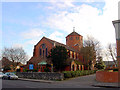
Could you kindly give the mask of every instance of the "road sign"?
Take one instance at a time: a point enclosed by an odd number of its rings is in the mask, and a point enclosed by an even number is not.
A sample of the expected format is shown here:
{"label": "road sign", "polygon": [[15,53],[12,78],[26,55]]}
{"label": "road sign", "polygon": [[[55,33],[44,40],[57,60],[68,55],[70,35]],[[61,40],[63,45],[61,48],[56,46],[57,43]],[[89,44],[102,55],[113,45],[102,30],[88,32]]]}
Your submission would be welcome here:
{"label": "road sign", "polygon": [[34,65],[32,64],[29,65],[29,70],[33,70]]}

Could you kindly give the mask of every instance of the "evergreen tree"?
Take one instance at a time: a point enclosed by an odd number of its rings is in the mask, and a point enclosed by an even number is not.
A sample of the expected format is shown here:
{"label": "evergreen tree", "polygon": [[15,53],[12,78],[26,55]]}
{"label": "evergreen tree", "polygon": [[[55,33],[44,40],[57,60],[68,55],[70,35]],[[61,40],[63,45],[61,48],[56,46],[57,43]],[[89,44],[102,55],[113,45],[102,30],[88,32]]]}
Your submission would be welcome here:
{"label": "evergreen tree", "polygon": [[64,70],[64,68],[66,65],[66,61],[68,57],[67,50],[65,47],[61,46],[57,46],[53,48],[52,47],[49,57],[52,59],[53,65],[57,71],[61,71],[63,68]]}
{"label": "evergreen tree", "polygon": [[105,69],[106,66],[105,65],[103,61],[101,56],[99,56],[97,61],[94,67],[96,67],[98,69]]}

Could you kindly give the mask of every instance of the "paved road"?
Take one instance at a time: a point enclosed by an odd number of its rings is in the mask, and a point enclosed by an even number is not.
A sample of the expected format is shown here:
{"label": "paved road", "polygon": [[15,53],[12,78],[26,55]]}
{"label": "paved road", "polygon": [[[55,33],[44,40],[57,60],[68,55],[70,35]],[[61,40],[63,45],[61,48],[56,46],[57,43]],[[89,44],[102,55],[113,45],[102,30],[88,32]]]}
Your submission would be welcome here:
{"label": "paved road", "polygon": [[67,80],[62,81],[58,81],[50,83],[40,82],[25,81],[19,80],[3,80],[2,83],[2,88],[100,88],[98,87],[93,87],[92,84],[94,84],[96,82],[95,79],[95,74],[92,75],[86,76],[85,76],[74,78]]}

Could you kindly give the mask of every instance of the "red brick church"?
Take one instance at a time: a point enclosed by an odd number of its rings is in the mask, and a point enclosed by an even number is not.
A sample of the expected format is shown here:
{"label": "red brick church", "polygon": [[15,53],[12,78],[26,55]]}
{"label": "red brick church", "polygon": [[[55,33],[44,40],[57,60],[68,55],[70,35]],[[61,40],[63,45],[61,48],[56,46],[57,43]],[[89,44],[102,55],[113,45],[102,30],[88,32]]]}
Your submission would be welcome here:
{"label": "red brick church", "polygon": [[83,36],[82,36],[73,30],[73,32],[66,36],[66,45],[50,39],[45,37],[42,38],[34,47],[33,56],[27,63],[28,69],[29,67],[30,63],[31,64],[35,67],[32,68],[37,69],[40,71],[44,72],[44,69],[46,66],[47,63],[50,67],[52,64],[52,63],[51,59],[48,59],[47,56],[48,56],[51,49],[56,46],[64,46],[67,50],[69,58],[67,60],[67,65],[65,69],[63,70],[68,71],[84,70],[85,69],[84,64],[85,62],[81,54],[80,55],[80,50],[83,46]]}

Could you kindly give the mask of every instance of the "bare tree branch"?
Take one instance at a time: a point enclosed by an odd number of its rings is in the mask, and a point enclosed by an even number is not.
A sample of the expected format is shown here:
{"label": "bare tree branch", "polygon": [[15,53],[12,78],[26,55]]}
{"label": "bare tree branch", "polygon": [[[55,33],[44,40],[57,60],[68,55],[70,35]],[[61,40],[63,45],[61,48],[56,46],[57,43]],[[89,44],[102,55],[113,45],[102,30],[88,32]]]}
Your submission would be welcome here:
{"label": "bare tree branch", "polygon": [[116,60],[117,62],[116,57],[116,47],[111,44],[108,45],[108,49],[109,57],[110,55],[115,65],[117,66],[117,64]]}
{"label": "bare tree branch", "polygon": [[2,52],[2,57],[5,57],[9,60],[13,62],[13,66],[16,67],[18,63],[23,63],[24,64],[27,60],[27,56],[24,50],[22,49],[24,48],[4,48],[4,50]]}

